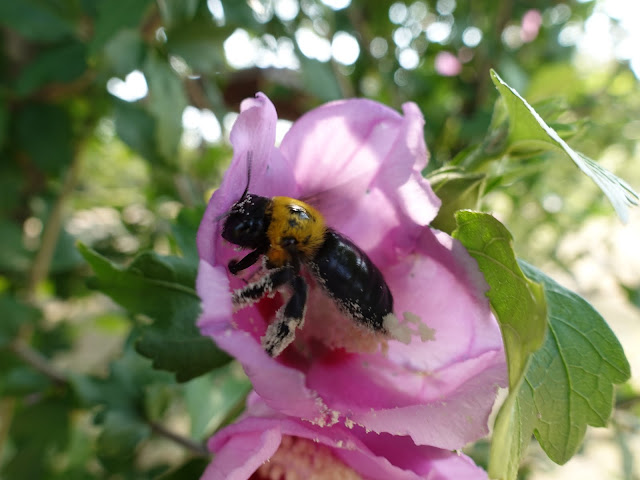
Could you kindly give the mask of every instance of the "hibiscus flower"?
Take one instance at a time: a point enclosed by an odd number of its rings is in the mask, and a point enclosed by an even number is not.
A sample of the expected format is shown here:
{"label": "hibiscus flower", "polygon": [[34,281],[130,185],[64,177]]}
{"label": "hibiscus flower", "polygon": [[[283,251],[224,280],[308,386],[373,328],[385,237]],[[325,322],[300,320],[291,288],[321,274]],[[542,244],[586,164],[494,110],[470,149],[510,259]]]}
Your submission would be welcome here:
{"label": "hibiscus flower", "polygon": [[[395,435],[409,435],[416,444],[454,450],[486,434],[488,418],[498,386],[505,386],[507,373],[500,331],[485,295],[487,286],[475,262],[455,239],[428,226],[441,204],[421,174],[428,160],[423,134],[424,119],[414,103],[403,104],[403,115],[379,103],[362,99],[338,101],[314,109],[296,121],[277,148],[275,144],[276,109],[263,93],[244,101],[230,137],[234,150],[232,163],[208,205],[196,238],[201,259],[196,286],[204,307],[198,322],[201,331],[241,362],[258,395],[274,410],[324,426],[340,424]],[[234,312],[231,293],[256,277],[259,265],[239,278],[228,273],[228,262],[246,255],[220,237],[225,214],[240,198],[247,183],[249,156],[252,160],[250,193],[263,196],[285,196],[303,199],[323,214],[327,224],[363,249],[383,274],[394,297],[394,313],[420,322],[422,331],[432,331],[432,339],[413,337],[408,345],[391,338],[381,339],[348,320],[308,275],[309,291],[304,328],[297,330],[294,342],[274,359],[261,347],[261,339],[284,301],[281,293]]]}
{"label": "hibiscus flower", "polygon": [[209,448],[216,455],[202,476],[202,480],[244,480],[248,478],[265,479],[307,479],[311,480],[332,479],[355,480],[363,478],[385,480],[390,479],[415,480],[427,478],[431,480],[457,479],[474,480],[486,480],[488,475],[467,456],[429,446],[417,446],[407,437],[400,437],[384,434],[367,433],[360,427],[349,429],[340,424],[323,428],[295,418],[283,415],[269,408],[256,395],[249,402],[249,408],[242,419],[218,432],[209,442]]}

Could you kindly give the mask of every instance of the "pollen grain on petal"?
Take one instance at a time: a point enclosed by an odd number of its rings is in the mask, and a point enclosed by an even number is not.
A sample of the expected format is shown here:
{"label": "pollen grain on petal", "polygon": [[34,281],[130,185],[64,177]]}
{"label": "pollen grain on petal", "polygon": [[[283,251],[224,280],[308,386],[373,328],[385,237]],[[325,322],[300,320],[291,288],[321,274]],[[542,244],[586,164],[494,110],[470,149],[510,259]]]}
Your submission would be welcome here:
{"label": "pollen grain on petal", "polygon": [[329,447],[305,438],[287,436],[283,436],[280,447],[268,462],[259,467],[255,477],[264,480],[330,480],[334,479],[357,480],[362,478],[358,473],[335,456]]}

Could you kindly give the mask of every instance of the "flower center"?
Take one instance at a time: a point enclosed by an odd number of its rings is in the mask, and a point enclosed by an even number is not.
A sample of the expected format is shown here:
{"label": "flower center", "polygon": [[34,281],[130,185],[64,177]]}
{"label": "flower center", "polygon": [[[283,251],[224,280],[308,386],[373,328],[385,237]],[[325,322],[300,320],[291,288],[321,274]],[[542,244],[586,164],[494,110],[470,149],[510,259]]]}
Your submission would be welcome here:
{"label": "flower center", "polygon": [[350,467],[334,456],[330,448],[320,444],[304,438],[288,436],[283,436],[281,444],[276,453],[255,472],[251,478],[255,480],[331,480],[335,479],[350,480],[362,479],[360,475]]}

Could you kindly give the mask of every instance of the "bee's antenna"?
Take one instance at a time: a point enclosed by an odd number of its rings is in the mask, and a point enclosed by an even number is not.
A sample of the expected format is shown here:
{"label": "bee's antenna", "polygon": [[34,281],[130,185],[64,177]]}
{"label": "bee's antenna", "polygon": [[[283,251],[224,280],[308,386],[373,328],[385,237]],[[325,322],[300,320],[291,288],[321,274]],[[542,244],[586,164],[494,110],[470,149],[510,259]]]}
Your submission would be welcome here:
{"label": "bee's antenna", "polygon": [[253,153],[254,152],[251,151],[247,152],[247,183],[244,191],[241,198],[243,199],[247,195],[251,179],[252,167],[252,159]]}

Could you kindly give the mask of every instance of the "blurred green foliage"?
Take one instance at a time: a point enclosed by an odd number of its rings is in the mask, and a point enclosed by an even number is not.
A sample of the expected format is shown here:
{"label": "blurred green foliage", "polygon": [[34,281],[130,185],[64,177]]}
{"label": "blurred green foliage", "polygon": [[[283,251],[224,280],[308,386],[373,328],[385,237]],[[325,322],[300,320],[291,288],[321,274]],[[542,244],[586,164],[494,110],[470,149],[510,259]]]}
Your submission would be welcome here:
{"label": "blurred green foliage", "polygon": [[[365,96],[399,109],[404,101],[416,102],[426,117],[425,134],[431,155],[427,173],[439,195],[453,199],[437,219],[439,229],[453,231],[455,209],[480,207],[496,211],[514,235],[516,252],[530,261],[552,262],[569,272],[571,266],[558,252],[562,237],[594,217],[613,212],[600,191],[570,163],[545,150],[503,153],[505,107],[493,108],[498,96],[489,73],[493,68],[534,106],[546,122],[574,147],[638,186],[638,157],[640,89],[628,62],[611,61],[596,68],[581,66],[572,32],[581,32],[588,17],[603,10],[590,1],[474,1],[436,0],[406,2],[353,0],[338,10],[319,0],[117,0],[107,1],[0,0],[0,355],[0,477],[8,479],[115,478],[195,478],[207,466],[202,441],[238,415],[250,386],[238,366],[198,334],[194,321],[198,308],[193,285],[197,262],[194,237],[204,204],[230,160],[229,126],[241,100],[263,90],[275,104],[280,118],[292,120],[323,102],[342,97]],[[358,47],[355,61],[344,61],[337,37],[346,32]],[[622,403],[637,410],[637,393],[628,388]],[[637,303],[640,284],[624,284],[630,300]],[[612,32],[620,34],[620,18],[608,18]],[[626,454],[625,472],[638,470]],[[109,294],[123,309],[95,289]]]}

